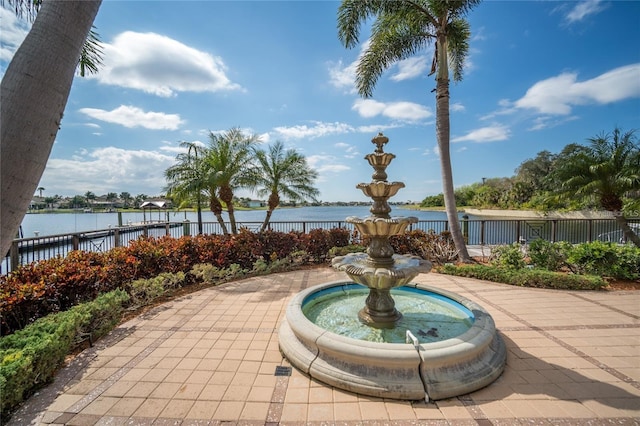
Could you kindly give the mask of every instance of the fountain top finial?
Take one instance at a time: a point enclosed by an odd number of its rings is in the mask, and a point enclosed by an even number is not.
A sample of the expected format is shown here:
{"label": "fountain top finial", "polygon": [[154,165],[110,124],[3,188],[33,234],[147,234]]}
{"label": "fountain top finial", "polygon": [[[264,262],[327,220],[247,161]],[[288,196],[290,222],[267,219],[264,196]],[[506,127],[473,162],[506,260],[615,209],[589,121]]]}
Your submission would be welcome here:
{"label": "fountain top finial", "polygon": [[383,146],[389,141],[388,137],[384,136],[382,132],[379,132],[377,136],[372,139],[372,143],[374,143],[377,147],[375,151],[377,153],[383,153]]}

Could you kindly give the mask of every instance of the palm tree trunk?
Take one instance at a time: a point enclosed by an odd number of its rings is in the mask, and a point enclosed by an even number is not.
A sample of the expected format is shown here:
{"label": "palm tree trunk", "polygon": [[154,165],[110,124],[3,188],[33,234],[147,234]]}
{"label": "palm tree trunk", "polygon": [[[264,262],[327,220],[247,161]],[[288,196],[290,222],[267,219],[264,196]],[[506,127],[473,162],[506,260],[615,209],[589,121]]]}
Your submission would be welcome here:
{"label": "palm tree trunk", "polygon": [[227,202],[227,210],[229,217],[231,229],[232,234],[236,234],[238,233],[237,228],[235,216],[235,212],[232,201]]}
{"label": "palm tree trunk", "polygon": [[211,197],[210,202],[210,209],[213,213],[217,220],[220,225],[224,235],[228,235],[229,233],[223,218],[222,215],[222,206],[219,200],[215,197]]}
{"label": "palm tree trunk", "polygon": [[625,240],[633,242],[635,246],[640,248],[640,237],[636,234],[634,232],[631,228],[625,216],[621,214],[616,214],[615,219],[618,224],[618,226],[622,229]]}
{"label": "palm tree trunk", "polygon": [[201,235],[203,234],[202,210],[201,206],[202,198],[202,197],[200,189],[199,187],[196,199],[197,207],[197,212],[198,230],[198,234]]}
{"label": "palm tree trunk", "polygon": [[459,222],[456,205],[451,164],[450,151],[450,128],[449,105],[449,77],[446,39],[446,35],[439,34],[437,43],[438,59],[438,71],[436,79],[436,128],[437,140],[440,153],[441,173],[443,184],[443,193],[448,223],[454,244],[458,253],[459,260],[465,263],[471,262]]}
{"label": "palm tree trunk", "polygon": [[278,194],[277,190],[272,190],[268,200],[268,208],[265,219],[264,223],[263,223],[261,231],[265,231],[268,226],[271,217],[274,210],[278,207],[280,200],[279,194]]}
{"label": "palm tree trunk", "polygon": [[3,256],[7,251],[28,207],[46,166],[64,111],[82,48],[100,6],[101,0],[81,1],[44,1],[30,31],[11,61],[1,82],[1,97],[0,178],[0,252]]}
{"label": "palm tree trunk", "polygon": [[272,209],[268,209],[270,210],[267,210],[265,219],[261,228],[261,232],[264,232],[267,228],[270,222],[270,219],[272,215],[273,210]]}
{"label": "palm tree trunk", "polygon": [[237,229],[234,210],[233,203],[233,191],[229,186],[225,185],[220,187],[220,199],[226,204],[227,208],[227,212],[229,217],[231,229],[232,234],[237,234]]}

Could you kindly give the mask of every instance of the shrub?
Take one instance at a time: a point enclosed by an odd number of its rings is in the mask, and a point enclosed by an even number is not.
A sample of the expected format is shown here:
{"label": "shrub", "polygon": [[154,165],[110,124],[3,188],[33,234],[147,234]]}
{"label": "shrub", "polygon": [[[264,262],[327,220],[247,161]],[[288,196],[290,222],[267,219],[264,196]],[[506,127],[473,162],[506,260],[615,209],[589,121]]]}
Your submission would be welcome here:
{"label": "shrub", "polygon": [[390,241],[395,253],[402,254],[410,254],[418,256],[436,263],[440,264],[452,261],[457,258],[458,254],[449,232],[445,232],[437,234],[432,230],[425,232],[421,230],[413,230],[401,235],[391,237]]}
{"label": "shrub", "polygon": [[597,290],[607,286],[606,282],[599,276],[567,274],[539,269],[528,269],[500,268],[483,265],[444,265],[439,272],[447,274],[491,281],[520,286],[555,289],[582,290]]}
{"label": "shrub", "polygon": [[502,245],[492,248],[491,252],[490,261],[492,265],[499,267],[515,269],[521,269],[526,266],[525,257],[522,251],[522,246],[516,242],[508,245]]}
{"label": "shrub", "polygon": [[339,247],[346,246],[350,244],[350,239],[351,235],[349,230],[344,228],[333,228],[328,231],[328,237],[329,243],[331,247]]}
{"label": "shrub", "polygon": [[431,230],[425,235],[425,243],[421,249],[421,256],[426,259],[438,264],[442,264],[456,260],[458,257],[458,251],[455,247],[451,234],[447,231],[437,234]]}
{"label": "shrub", "polygon": [[[297,232],[282,233],[276,232],[252,233],[245,229],[236,235],[209,235],[187,236],[177,239],[166,237],[157,238],[143,237],[131,242],[128,247],[118,247],[104,253],[73,251],[65,258],[58,257],[21,266],[8,275],[0,275],[0,323],[2,335],[7,335],[52,312],[62,311],[116,288],[129,286],[132,281],[154,278],[161,273],[186,273],[198,264],[210,264],[222,270],[232,269],[230,276],[249,273],[260,260],[268,264],[268,270],[281,269],[304,262],[320,263],[326,261],[330,247],[349,244],[350,235],[349,230],[337,228],[330,230],[314,229],[308,235]],[[134,297],[145,298],[144,293],[154,291],[152,286],[143,291],[139,282],[135,287],[140,287]]]}
{"label": "shrub", "polygon": [[110,330],[120,317],[124,305],[130,297],[123,291],[117,290],[98,297],[94,301],[79,305],[67,311],[49,315],[36,321],[11,335],[0,338],[0,404],[3,420],[25,398],[35,390],[51,380],[55,372],[76,342],[83,339],[86,335],[97,338]]}
{"label": "shrub", "polygon": [[305,234],[301,234],[301,239],[302,247],[310,256],[310,261],[316,263],[321,263],[326,261],[328,257],[329,251],[334,246],[327,232],[321,229],[314,229]]}
{"label": "shrub", "polygon": [[613,264],[613,277],[622,279],[635,280],[640,279],[640,248],[637,247],[630,244],[625,244],[625,245],[617,247],[618,260],[614,266]]}
{"label": "shrub", "polygon": [[185,273],[180,272],[176,273],[162,273],[153,278],[135,280],[125,286],[126,289],[131,298],[131,303],[134,308],[148,305],[156,299],[164,295],[169,291],[182,286],[185,281]]}
{"label": "shrub", "polygon": [[558,271],[565,265],[567,253],[571,248],[571,244],[566,242],[552,242],[542,239],[536,239],[529,243],[528,253],[531,263],[537,267],[547,269],[551,271]]}
{"label": "shrub", "polygon": [[608,242],[594,241],[589,243],[585,243],[574,246],[568,251],[566,263],[571,270],[577,273],[584,273],[610,277],[620,279],[636,279],[640,277],[640,248],[629,245],[622,246]]}

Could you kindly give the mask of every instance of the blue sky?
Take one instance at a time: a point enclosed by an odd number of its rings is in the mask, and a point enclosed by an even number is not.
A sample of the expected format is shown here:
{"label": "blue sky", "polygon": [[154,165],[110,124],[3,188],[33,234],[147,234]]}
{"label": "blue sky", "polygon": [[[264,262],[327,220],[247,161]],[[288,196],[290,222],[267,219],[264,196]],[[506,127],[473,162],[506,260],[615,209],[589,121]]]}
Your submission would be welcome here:
{"label": "blue sky", "polygon": [[[104,1],[94,23],[105,45],[104,67],[97,76],[75,79],[61,126],[40,185],[45,196],[116,192],[153,195],[162,194],[165,183],[162,172],[173,163],[181,141],[207,141],[207,134],[238,127],[261,136],[265,146],[279,140],[303,154],[320,175],[316,184],[322,201],[368,200],[355,185],[371,180],[372,169],[362,157],[373,151],[372,137],[381,131],[391,139],[385,150],[397,155],[387,170],[390,180],[406,184],[391,201],[417,201],[442,191],[435,128],[435,80],[427,76],[433,50],[428,50],[393,66],[379,79],[372,99],[361,99],[354,90],[354,68],[362,47],[347,50],[338,40],[336,26],[337,1]],[[585,143],[586,139],[618,127],[627,130],[640,127],[640,1],[484,1],[467,16],[473,33],[463,82],[451,84],[451,148],[455,187],[479,182],[484,177],[511,177],[518,165],[545,149],[557,154],[568,143]],[[1,9],[1,73],[29,28],[8,10]],[[363,27],[361,43],[367,42],[368,29]]]}

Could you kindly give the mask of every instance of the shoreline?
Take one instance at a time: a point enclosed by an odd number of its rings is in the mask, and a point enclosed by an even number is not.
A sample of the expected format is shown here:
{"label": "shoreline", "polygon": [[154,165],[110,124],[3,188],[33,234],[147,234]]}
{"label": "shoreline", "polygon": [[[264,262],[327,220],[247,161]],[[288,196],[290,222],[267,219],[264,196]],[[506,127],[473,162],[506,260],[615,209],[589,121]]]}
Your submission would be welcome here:
{"label": "shoreline", "polygon": [[534,219],[610,219],[614,218],[612,212],[606,211],[595,211],[587,210],[562,212],[558,211],[543,212],[531,210],[502,210],[486,209],[464,208],[459,211],[471,215],[481,217],[497,218]]}

